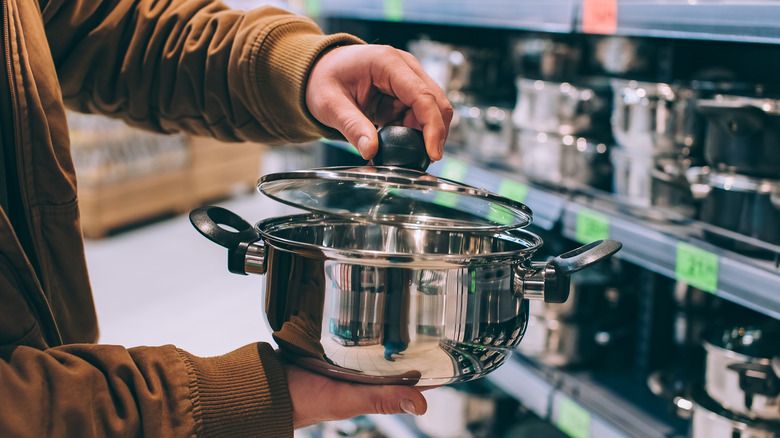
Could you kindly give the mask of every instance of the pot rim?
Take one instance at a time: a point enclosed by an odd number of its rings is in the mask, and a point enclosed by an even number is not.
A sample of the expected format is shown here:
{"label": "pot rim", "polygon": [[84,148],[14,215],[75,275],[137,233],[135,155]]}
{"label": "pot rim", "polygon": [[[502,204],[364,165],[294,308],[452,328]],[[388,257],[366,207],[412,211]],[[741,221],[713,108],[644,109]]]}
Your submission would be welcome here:
{"label": "pot rim", "polygon": [[775,180],[767,178],[755,177],[734,173],[711,171],[705,178],[710,187],[729,191],[742,192],[752,192],[761,194],[780,193],[780,180]]}
{"label": "pot rim", "polygon": [[255,227],[264,242],[279,250],[330,260],[371,266],[398,267],[426,269],[444,269],[504,262],[519,264],[529,259],[543,243],[542,238],[520,227],[496,231],[460,230],[446,230],[418,229],[389,225],[380,225],[385,227],[424,233],[445,233],[493,236],[505,236],[508,240],[517,242],[519,246],[527,245],[521,249],[494,252],[483,254],[420,254],[358,249],[347,249],[330,247],[288,239],[275,235],[272,229],[281,230],[290,227],[298,227],[303,224],[308,223],[320,226],[327,224],[352,224],[371,227],[372,224],[340,217],[315,213],[304,213],[266,219],[256,223]]}

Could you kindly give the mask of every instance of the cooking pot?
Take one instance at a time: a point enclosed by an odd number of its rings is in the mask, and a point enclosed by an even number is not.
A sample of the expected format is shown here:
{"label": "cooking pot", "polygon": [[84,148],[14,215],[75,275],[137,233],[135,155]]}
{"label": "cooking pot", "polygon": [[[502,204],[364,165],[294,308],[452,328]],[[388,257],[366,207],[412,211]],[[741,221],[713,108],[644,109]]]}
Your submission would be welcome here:
{"label": "cooking pot", "polygon": [[726,409],[700,389],[692,391],[691,412],[692,410],[691,434],[692,438],[775,438],[780,437],[780,423],[763,420],[749,418]]}
{"label": "cooking pot", "polygon": [[501,106],[479,106],[475,105],[458,109],[460,122],[463,126],[465,143],[469,146],[463,151],[482,163],[499,165],[511,168],[519,167],[519,157],[515,150],[515,130],[511,118],[512,110]]}
{"label": "cooking pot", "polygon": [[780,100],[752,98],[737,96],[719,95],[712,99],[699,100],[697,104],[698,110],[706,117],[707,123],[704,151],[704,157],[709,165],[721,171],[733,172],[757,177],[780,178]]}
{"label": "cooking pot", "polygon": [[[532,262],[529,257],[543,244],[541,238],[521,228],[529,224],[533,213],[525,205],[500,196],[425,173],[427,156],[420,131],[388,126],[379,131],[380,149],[373,166],[353,168],[338,167],[272,174],[260,178],[258,190],[278,201],[311,210],[307,213],[261,220],[254,227],[233,213],[218,207],[202,207],[190,213],[191,222],[204,236],[228,249],[228,270],[241,274],[265,274],[265,314],[281,351],[299,366],[333,377],[359,382],[437,385],[480,378],[502,364],[521,340],[528,320],[528,299],[565,302],[569,291],[569,275],[616,253],[622,244],[610,240],[594,242],[544,262]],[[416,165],[418,171],[391,164]]]}
{"label": "cooking pot", "polygon": [[690,186],[706,176],[704,169],[695,174],[686,168],[687,163],[674,156],[664,155],[656,155],[640,150],[636,150],[623,147],[613,147],[610,152],[613,171],[613,191],[620,205],[629,209],[634,213],[650,219],[667,221],[695,217],[698,205]]}
{"label": "cooking pot", "polygon": [[[703,198],[699,218],[706,223],[775,245],[780,245],[780,181],[753,177],[725,172],[712,172],[703,176],[702,183],[696,185],[695,196]],[[751,243],[723,236],[711,230],[704,230],[707,239],[725,248],[752,253],[760,253],[763,249]]]}
{"label": "cooking pot", "polygon": [[512,118],[517,128],[564,135],[608,135],[610,108],[608,84],[599,84],[594,81],[588,85],[580,85],[567,82],[556,82],[528,79],[519,76],[516,80],[517,96]]}
{"label": "cooking pot", "polygon": [[610,149],[605,143],[578,136],[566,135],[562,136],[529,130],[520,130],[517,134],[517,141],[520,158],[520,167],[525,175],[537,182],[572,189],[587,187],[592,187],[604,190],[609,190],[611,186],[612,170],[610,159]]}
{"label": "cooking pot", "polygon": [[742,325],[717,329],[707,336],[704,342],[706,353],[705,390],[709,396],[725,408],[744,417],[780,421],[780,378],[775,374],[771,364],[773,358],[780,356],[780,330],[759,326]]}
{"label": "cooking pot", "polygon": [[559,38],[554,38],[548,35],[540,36],[535,35],[519,37],[511,42],[511,55],[514,62],[514,75],[533,79],[552,80],[567,80],[577,75],[580,69],[582,50],[578,43],[574,41],[564,41]]}
{"label": "cooking pot", "polygon": [[700,91],[693,88],[663,83],[654,83],[620,79],[612,79],[613,103],[611,119],[612,133],[618,144],[627,148],[655,154],[677,154],[696,157],[700,152],[703,121],[701,116],[694,110]]}

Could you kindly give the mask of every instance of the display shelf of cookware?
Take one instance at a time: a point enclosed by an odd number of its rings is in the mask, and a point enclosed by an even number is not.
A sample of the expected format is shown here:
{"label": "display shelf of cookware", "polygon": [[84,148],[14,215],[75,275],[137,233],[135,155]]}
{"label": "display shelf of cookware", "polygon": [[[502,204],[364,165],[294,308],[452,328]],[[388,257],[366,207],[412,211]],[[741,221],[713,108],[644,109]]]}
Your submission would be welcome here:
{"label": "display shelf of cookware", "polygon": [[400,0],[316,0],[306,2],[308,15],[314,16],[481,27],[487,27],[564,33],[576,32],[671,38],[768,43],[780,43],[780,26],[777,20],[777,2],[773,0],[611,0],[603,1],[571,0],[535,1],[487,0],[477,2],[466,0],[449,1],[437,0],[420,0],[412,2]]}
{"label": "display shelf of cookware", "polygon": [[623,243],[623,248],[618,257],[665,276],[679,280],[751,309],[775,318],[780,318],[780,268],[771,260],[753,257],[733,252],[711,244],[699,236],[705,225],[693,220],[666,223],[644,219],[622,212],[619,204],[590,197],[582,196],[571,199],[564,208],[562,234],[566,237],[579,241],[597,236],[618,240]]}
{"label": "display shelf of cookware", "polygon": [[428,0],[415,2],[399,0],[321,0],[307,3],[306,13],[311,16],[349,18],[370,20],[436,24],[477,27],[488,27],[542,31],[547,32],[566,33],[573,31],[574,15],[576,8],[576,0],[535,0],[519,2],[510,0],[484,0],[477,2],[469,0]]}
{"label": "display shelf of cookware", "polygon": [[[562,236],[582,242],[608,238],[623,242],[623,248],[616,256],[662,275],[680,280],[725,299],[775,318],[780,318],[780,268],[772,260],[753,257],[727,250],[708,242],[701,237],[702,229],[708,225],[689,219],[663,221],[647,219],[627,211],[608,194],[584,189],[580,191],[557,191],[524,180],[523,176],[511,171],[475,164],[470,157],[463,155],[447,155],[443,160],[433,163],[428,170],[431,174],[485,189],[528,205],[533,212],[533,224],[548,231],[562,223]],[[328,144],[354,153],[354,148],[345,142],[326,142]]]}
{"label": "display shelf of cookware", "polygon": [[517,399],[520,403],[540,417],[550,422],[573,437],[626,438],[661,438],[680,437],[686,435],[679,425],[673,425],[649,413],[592,378],[588,372],[570,372],[557,368],[542,366],[522,356],[516,356],[495,371],[487,376],[492,382]]}

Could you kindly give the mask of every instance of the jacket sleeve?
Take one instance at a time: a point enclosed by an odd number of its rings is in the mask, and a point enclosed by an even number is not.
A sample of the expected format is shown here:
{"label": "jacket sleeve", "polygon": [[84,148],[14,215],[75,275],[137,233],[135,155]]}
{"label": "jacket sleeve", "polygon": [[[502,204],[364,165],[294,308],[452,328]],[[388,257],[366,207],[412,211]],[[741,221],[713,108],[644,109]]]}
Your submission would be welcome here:
{"label": "jacket sleeve", "polygon": [[333,137],[338,134],[315,121],[306,108],[304,92],[307,77],[313,63],[324,50],[335,45],[362,43],[358,38],[346,34],[324,35],[311,20],[271,7],[264,7],[247,12],[231,10],[216,0],[42,0],[42,12],[47,35],[61,84],[66,105],[76,111],[100,113],[123,119],[132,125],[163,132],[184,131],[228,141],[250,140],[270,143],[306,141],[324,136]]}
{"label": "jacket sleeve", "polygon": [[0,423],[3,436],[28,437],[57,437],[61,436],[102,437],[142,436],[147,437],[239,436],[284,437],[293,435],[292,412],[284,373],[272,348],[267,343],[249,345],[222,356],[210,358],[199,358],[172,346],[125,348],[117,346],[81,344],[58,347],[42,351],[31,347],[0,347],[0,387],[4,390],[0,400]]}

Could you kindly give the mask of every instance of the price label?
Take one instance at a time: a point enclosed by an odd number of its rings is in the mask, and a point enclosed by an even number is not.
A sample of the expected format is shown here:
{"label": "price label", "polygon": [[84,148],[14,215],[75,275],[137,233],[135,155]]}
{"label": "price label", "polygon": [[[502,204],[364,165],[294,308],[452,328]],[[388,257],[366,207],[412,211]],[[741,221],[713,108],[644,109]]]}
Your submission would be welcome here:
{"label": "price label", "polygon": [[510,179],[503,179],[500,184],[497,193],[502,196],[515,201],[523,203],[527,195],[529,190],[527,185]]}
{"label": "price label", "polygon": [[441,174],[440,177],[459,182],[463,182],[467,171],[467,165],[464,163],[455,159],[449,158],[443,162]]}
{"label": "price label", "polygon": [[[467,170],[467,165],[460,161],[449,158],[443,162],[441,174],[440,176],[453,181],[462,182],[465,178]],[[457,205],[458,199],[457,194],[439,191],[434,199],[434,203],[448,207],[453,208]]]}
{"label": "price label", "polygon": [[308,17],[315,18],[319,17],[321,9],[320,0],[304,0],[304,4],[305,12]]}
{"label": "price label", "polygon": [[577,214],[575,232],[575,239],[582,243],[589,243],[598,240],[609,239],[609,229],[610,225],[608,216],[591,210],[581,209]]}
{"label": "price label", "polygon": [[677,246],[675,271],[677,279],[690,285],[711,293],[716,293],[718,284],[718,277],[719,257],[715,254],[688,244],[680,242]]}
{"label": "price label", "polygon": [[583,0],[582,14],[582,25],[584,33],[603,34],[614,34],[617,29],[617,8],[618,10],[617,0]]}
{"label": "price label", "polygon": [[558,407],[558,416],[556,425],[561,430],[573,438],[590,438],[590,428],[591,416],[589,412],[572,401],[567,398],[561,398]]}
{"label": "price label", "polygon": [[384,0],[384,16],[386,20],[395,22],[402,21],[403,17],[403,0]]}

